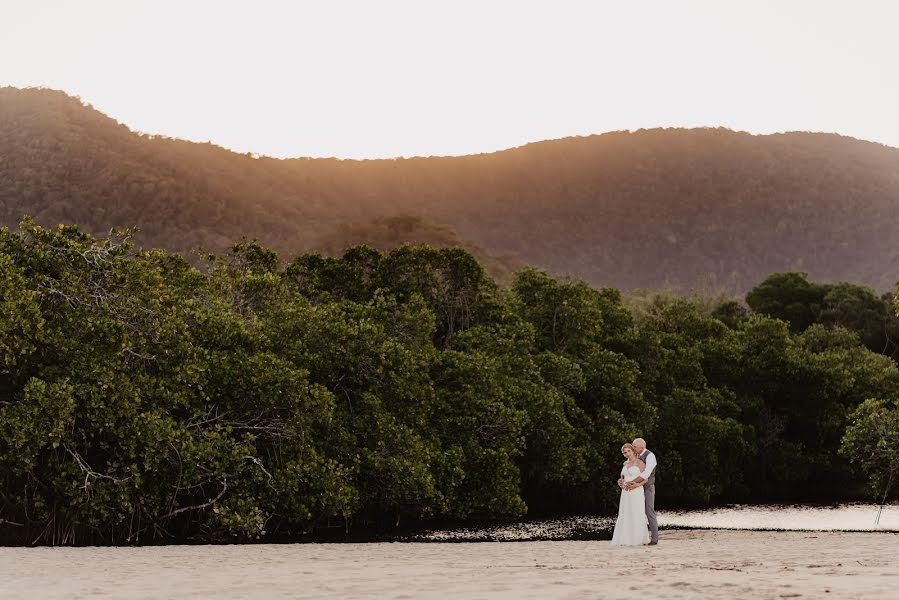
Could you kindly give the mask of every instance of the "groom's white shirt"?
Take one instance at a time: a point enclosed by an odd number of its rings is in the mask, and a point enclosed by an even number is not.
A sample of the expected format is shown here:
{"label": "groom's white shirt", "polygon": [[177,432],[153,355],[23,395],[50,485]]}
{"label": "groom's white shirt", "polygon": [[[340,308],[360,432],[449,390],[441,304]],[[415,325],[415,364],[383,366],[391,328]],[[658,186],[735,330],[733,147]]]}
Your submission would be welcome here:
{"label": "groom's white shirt", "polygon": [[648,452],[645,463],[645,469],[639,474],[644,480],[648,480],[653,471],[657,465],[657,461],[655,456],[652,452],[647,449],[646,452]]}

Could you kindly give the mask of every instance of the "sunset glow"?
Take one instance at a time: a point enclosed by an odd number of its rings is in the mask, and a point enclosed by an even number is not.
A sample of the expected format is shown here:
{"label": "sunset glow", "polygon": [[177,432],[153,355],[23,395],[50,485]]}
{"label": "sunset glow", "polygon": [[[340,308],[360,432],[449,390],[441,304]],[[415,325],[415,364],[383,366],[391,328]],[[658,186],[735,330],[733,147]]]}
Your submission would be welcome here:
{"label": "sunset glow", "polygon": [[899,4],[890,1],[606,2],[239,2],[0,0],[0,85],[53,87],[77,96],[135,130],[215,143],[239,151],[281,156],[376,157],[461,154],[490,151],[544,139],[636,128],[721,126],[758,133],[793,130],[830,131],[899,147],[899,85],[897,75]]}

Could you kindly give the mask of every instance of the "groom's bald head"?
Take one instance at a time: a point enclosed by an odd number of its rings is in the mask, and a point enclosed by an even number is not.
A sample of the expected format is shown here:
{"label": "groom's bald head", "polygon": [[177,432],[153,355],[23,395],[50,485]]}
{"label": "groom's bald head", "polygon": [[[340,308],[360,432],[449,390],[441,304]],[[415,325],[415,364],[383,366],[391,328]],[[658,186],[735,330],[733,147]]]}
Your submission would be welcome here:
{"label": "groom's bald head", "polygon": [[638,454],[642,452],[646,447],[646,441],[642,438],[636,438],[632,443],[636,450]]}

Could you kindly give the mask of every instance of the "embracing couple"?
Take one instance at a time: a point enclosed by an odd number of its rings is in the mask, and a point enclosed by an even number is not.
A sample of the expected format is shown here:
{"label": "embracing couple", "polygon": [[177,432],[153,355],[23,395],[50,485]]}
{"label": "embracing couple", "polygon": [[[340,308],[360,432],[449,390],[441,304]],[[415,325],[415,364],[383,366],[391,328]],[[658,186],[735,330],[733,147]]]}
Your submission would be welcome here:
{"label": "embracing couple", "polygon": [[656,545],[658,541],[658,526],[654,508],[655,490],[655,480],[657,461],[655,455],[647,449],[645,441],[641,438],[637,438],[631,443],[625,443],[621,450],[625,460],[618,483],[622,490],[620,498],[619,511],[612,538],[612,545]]}

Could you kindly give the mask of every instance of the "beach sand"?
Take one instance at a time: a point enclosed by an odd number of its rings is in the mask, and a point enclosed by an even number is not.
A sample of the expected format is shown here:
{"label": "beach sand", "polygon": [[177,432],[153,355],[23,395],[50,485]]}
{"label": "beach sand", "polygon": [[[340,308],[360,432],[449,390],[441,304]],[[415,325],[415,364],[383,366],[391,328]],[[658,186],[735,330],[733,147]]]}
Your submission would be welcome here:
{"label": "beach sand", "polygon": [[899,533],[779,532],[711,530],[663,530],[658,547],[613,547],[606,541],[558,541],[454,543],[281,544],[120,548],[0,548],[0,598],[374,598],[498,598],[507,599],[530,598],[899,598]]}

